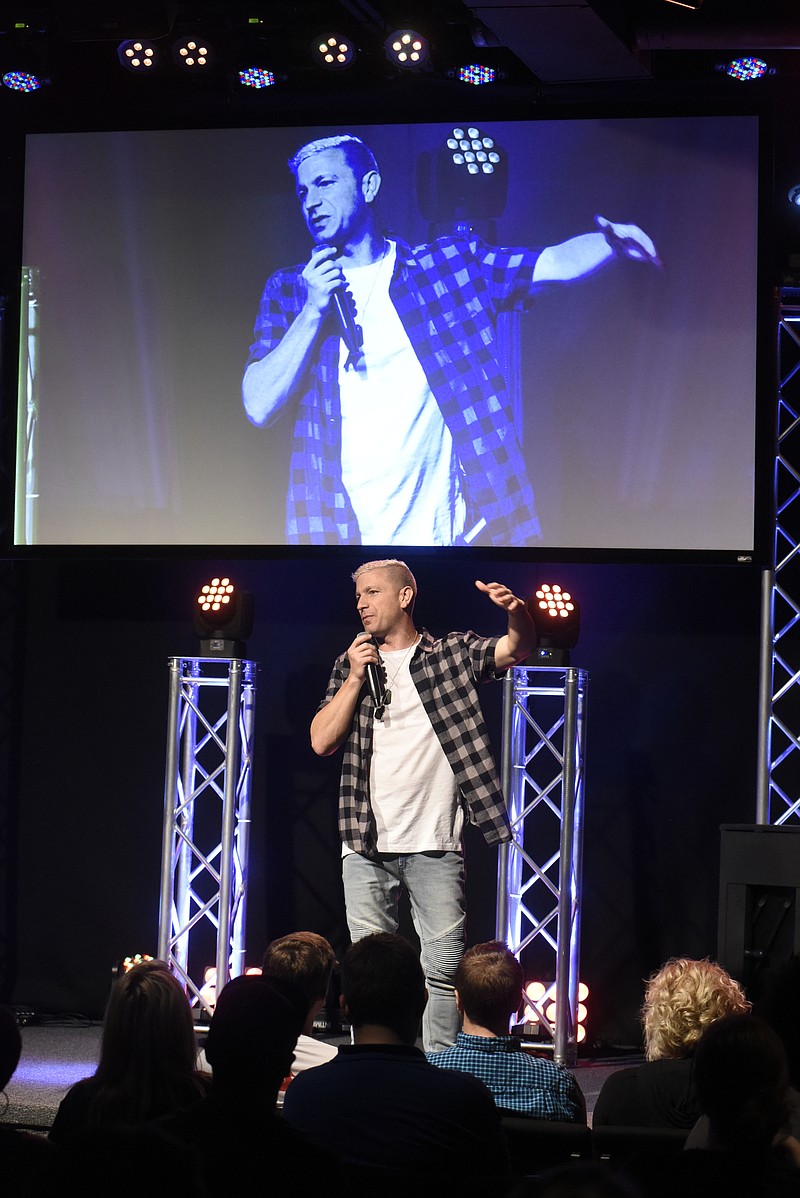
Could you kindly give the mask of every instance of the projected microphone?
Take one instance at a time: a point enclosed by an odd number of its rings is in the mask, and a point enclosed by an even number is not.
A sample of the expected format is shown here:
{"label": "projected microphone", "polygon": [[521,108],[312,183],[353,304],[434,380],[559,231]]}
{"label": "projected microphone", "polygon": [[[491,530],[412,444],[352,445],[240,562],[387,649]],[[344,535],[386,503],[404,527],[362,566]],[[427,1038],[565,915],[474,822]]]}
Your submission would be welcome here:
{"label": "projected microphone", "polygon": [[[356,320],[356,310],[354,301],[345,279],[336,288],[330,297],[336,314],[341,336],[350,358],[356,357],[363,346],[363,332]],[[330,242],[330,246],[340,254],[339,247]]]}
{"label": "projected microphone", "polygon": [[333,303],[340,329],[341,336],[350,357],[357,356],[363,344],[363,335],[361,327],[357,324],[355,306],[352,296],[348,289],[346,283],[342,283],[332,294],[331,298]]}

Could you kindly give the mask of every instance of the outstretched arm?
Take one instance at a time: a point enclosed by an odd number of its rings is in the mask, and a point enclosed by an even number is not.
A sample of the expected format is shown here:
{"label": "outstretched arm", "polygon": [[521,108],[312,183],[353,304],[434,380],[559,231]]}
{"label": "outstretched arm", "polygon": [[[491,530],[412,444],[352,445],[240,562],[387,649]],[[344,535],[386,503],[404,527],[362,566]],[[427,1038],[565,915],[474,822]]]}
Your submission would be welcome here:
{"label": "outstretched arm", "polygon": [[564,282],[577,280],[593,272],[617,258],[627,258],[660,267],[662,264],[651,238],[635,225],[614,223],[598,215],[595,219],[597,231],[579,235],[557,245],[546,247],[540,254],[535,266],[533,276],[534,282]]}
{"label": "outstretched arm", "polygon": [[497,582],[485,583],[476,579],[475,586],[486,594],[492,601],[507,612],[508,624],[507,633],[499,639],[495,652],[495,663],[498,671],[505,670],[523,660],[534,650],[536,642],[536,633],[533,621],[525,601],[516,596],[503,584]]}

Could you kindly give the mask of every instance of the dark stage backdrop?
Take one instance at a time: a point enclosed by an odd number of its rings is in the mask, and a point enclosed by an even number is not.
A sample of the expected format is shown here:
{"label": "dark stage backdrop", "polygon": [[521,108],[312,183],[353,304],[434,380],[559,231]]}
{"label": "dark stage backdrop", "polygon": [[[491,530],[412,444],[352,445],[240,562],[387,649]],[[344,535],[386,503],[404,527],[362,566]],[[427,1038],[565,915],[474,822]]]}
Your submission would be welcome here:
{"label": "dark stage backdrop", "polygon": [[[583,606],[583,631],[572,662],[590,671],[582,975],[591,987],[590,1037],[625,1044],[635,1040],[643,977],[671,954],[706,955],[716,953],[719,823],[753,821],[755,808],[759,579],[757,572],[707,567],[486,565],[408,554],[420,585],[417,619],[435,633],[457,628],[500,633],[503,617],[473,586],[474,577],[496,577],[529,594],[539,581],[561,581],[576,593]],[[156,951],[167,702],[167,657],[199,652],[189,624],[193,590],[222,562],[30,562],[15,566],[19,653],[7,710],[13,735],[9,753],[4,886],[7,904],[1,931],[3,998],[45,1012],[102,1013],[114,961],[130,953]],[[267,939],[306,927],[328,935],[339,953],[346,945],[335,816],[339,758],[317,760],[309,748],[307,727],[326,686],[331,661],[358,630],[349,575],[363,557],[223,563],[239,584],[255,594],[256,626],[247,654],[259,663],[248,928],[248,957],[257,964]],[[474,942],[494,935],[496,853],[471,833],[468,842],[469,940]],[[500,685],[483,688],[485,707],[499,751]],[[11,631],[2,644],[5,670],[13,668]]]}

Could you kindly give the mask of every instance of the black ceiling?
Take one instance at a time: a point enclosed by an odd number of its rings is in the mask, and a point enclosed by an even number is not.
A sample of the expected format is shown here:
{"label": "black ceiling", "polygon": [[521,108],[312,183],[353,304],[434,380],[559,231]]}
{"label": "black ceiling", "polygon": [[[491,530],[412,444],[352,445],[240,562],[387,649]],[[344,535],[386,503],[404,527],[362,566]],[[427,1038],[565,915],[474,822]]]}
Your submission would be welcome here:
{"label": "black ceiling", "polygon": [[[765,112],[775,133],[775,201],[800,177],[800,153],[795,145],[796,114],[800,108],[800,0],[704,0],[698,12],[664,0],[483,0],[471,5],[459,0],[252,0],[67,0],[9,5],[0,1],[0,65],[4,69],[19,47],[47,51],[52,86],[31,100],[0,89],[0,126],[91,128],[197,124],[318,123],[322,111],[333,120],[463,119],[467,107],[474,120],[489,116],[528,116],[579,107],[595,112],[639,105],[706,110],[747,109]],[[202,81],[181,79],[172,67],[160,79],[138,80],[121,69],[115,47],[122,38],[148,34],[166,49],[180,31],[200,31],[220,50],[218,70]],[[431,64],[419,76],[396,72],[386,61],[383,44],[388,31],[407,24],[417,27],[431,39]],[[310,43],[326,27],[351,36],[360,51],[354,71],[327,76],[310,62]],[[245,50],[285,77],[285,86],[253,95],[229,84],[224,68]],[[451,76],[454,65],[489,59],[502,70],[503,82],[493,88],[467,88]],[[769,74],[757,83],[737,83],[726,76],[724,66],[734,55],[759,54],[769,64]]]}
{"label": "black ceiling", "polygon": [[[64,0],[49,4],[23,1],[14,5],[0,4],[0,42],[8,46],[16,37],[14,25],[27,24],[34,36],[47,41],[62,67],[65,60],[84,61],[81,51],[138,34],[167,39],[176,30],[191,27],[231,42],[250,33],[279,55],[329,26],[351,35],[359,46],[362,58],[384,71],[382,41],[388,31],[401,25],[418,26],[433,41],[433,69],[445,67],[453,54],[480,43],[503,52],[546,88],[567,90],[581,84],[658,84],[659,80],[701,80],[709,63],[723,62],[733,53],[762,52],[780,66],[780,74],[800,72],[800,7],[795,0],[703,0],[698,12],[665,0],[480,0],[475,5],[453,0],[307,0],[285,4],[223,0]],[[249,24],[249,18],[262,18],[261,29]]]}

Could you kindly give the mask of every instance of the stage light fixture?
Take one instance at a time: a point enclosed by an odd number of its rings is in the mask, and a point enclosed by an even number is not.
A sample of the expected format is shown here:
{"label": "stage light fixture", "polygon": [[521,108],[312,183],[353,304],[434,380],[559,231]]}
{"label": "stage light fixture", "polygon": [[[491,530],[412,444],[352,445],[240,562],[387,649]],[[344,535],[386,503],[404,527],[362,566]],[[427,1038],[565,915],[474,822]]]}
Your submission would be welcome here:
{"label": "stage light fixture", "polygon": [[175,62],[180,66],[195,73],[202,73],[212,65],[214,56],[208,41],[198,37],[187,37],[179,38],[174,44],[172,52]]}
{"label": "stage light fixture", "polygon": [[47,80],[42,77],[30,72],[21,70],[9,70],[2,75],[2,84],[10,90],[25,93],[31,93],[40,89],[44,86]]}
{"label": "stage light fixture", "polygon": [[737,81],[744,82],[753,81],[763,78],[769,71],[767,62],[759,57],[747,56],[730,61],[724,69],[727,76]]}
{"label": "stage light fixture", "polygon": [[800,184],[798,184],[789,189],[788,195],[789,203],[796,207],[800,207]]}
{"label": "stage light fixture", "polygon": [[241,85],[253,89],[262,89],[273,86],[278,82],[277,78],[273,72],[267,68],[254,66],[238,70],[238,80]]}
{"label": "stage light fixture", "polygon": [[218,575],[202,586],[195,597],[194,620],[194,631],[201,639],[201,651],[204,656],[232,658],[244,656],[246,649],[244,642],[251,633],[253,626],[253,598],[250,593],[239,590],[228,576]]}
{"label": "stage light fixture", "polygon": [[[531,981],[526,984],[523,993],[523,998],[528,1000],[523,1007],[523,1019],[525,1023],[540,1027],[542,1022],[542,1015],[549,1025],[555,1026],[557,1010],[555,1000],[556,982],[549,985],[538,981]],[[577,993],[576,1026],[575,1032],[577,1044],[586,1039],[587,1002],[590,992],[586,984],[579,981]]]}
{"label": "stage light fixture", "polygon": [[485,65],[475,63],[461,66],[458,71],[458,78],[460,82],[476,86],[484,85],[494,83],[497,78],[497,71],[492,67]]}
{"label": "stage light fixture", "polygon": [[158,50],[154,42],[144,39],[130,39],[119,43],[117,53],[120,64],[131,73],[144,74],[150,73],[157,63],[159,58]]}
{"label": "stage light fixture", "polygon": [[580,627],[580,607],[572,595],[558,584],[545,584],[536,589],[534,609],[532,613],[537,635],[537,647],[527,664],[552,665],[557,666],[569,664],[569,652],[577,643]]}
{"label": "stage light fixture", "polygon": [[112,965],[112,979],[115,980],[124,975],[137,965],[155,960],[152,956],[148,954],[135,953],[137,954],[128,956]]}
{"label": "stage light fixture", "polygon": [[447,139],[447,147],[451,154],[453,164],[466,170],[469,175],[492,175],[500,165],[501,157],[493,138],[482,135],[477,127],[464,128],[455,126],[452,137]]}
{"label": "stage light fixture", "polygon": [[416,69],[422,66],[429,58],[429,48],[427,40],[419,33],[410,29],[400,29],[393,32],[386,40],[385,45],[386,55],[390,62],[404,69]]}
{"label": "stage light fixture", "polygon": [[311,52],[313,60],[322,68],[333,71],[347,69],[353,65],[356,55],[356,49],[354,43],[347,37],[334,33],[322,34],[313,44]]}

